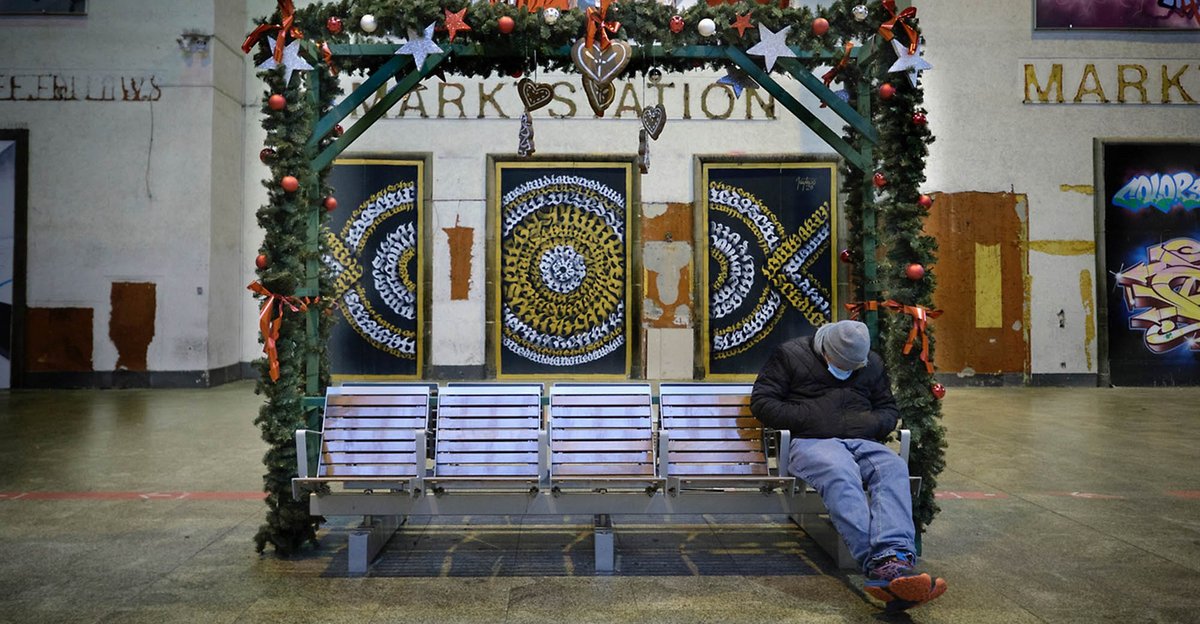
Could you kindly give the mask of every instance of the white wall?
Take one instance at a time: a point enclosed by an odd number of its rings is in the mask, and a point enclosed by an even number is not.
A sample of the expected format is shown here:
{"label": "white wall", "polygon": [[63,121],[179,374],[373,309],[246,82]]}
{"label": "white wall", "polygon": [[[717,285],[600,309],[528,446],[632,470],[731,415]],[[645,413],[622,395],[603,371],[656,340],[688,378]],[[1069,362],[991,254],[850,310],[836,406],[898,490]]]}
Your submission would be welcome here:
{"label": "white wall", "polygon": [[[86,18],[5,18],[0,43],[0,69],[5,87],[0,89],[0,126],[30,129],[28,305],[32,307],[93,307],[94,369],[113,370],[118,355],[108,336],[112,281],[155,282],[157,290],[156,332],[147,352],[151,371],[200,371],[240,361],[238,304],[219,273],[239,255],[242,213],[240,159],[245,150],[241,133],[243,60],[233,55],[246,20],[241,2],[219,0],[218,5],[234,15],[218,24],[221,31],[209,56],[185,54],[175,40],[184,32],[214,33],[214,2],[190,0],[90,2]],[[121,79],[141,85],[141,101],[121,89]],[[238,76],[214,84],[214,66]],[[60,95],[74,99],[53,101],[55,79],[68,90]],[[211,320],[213,310],[224,317]]]}

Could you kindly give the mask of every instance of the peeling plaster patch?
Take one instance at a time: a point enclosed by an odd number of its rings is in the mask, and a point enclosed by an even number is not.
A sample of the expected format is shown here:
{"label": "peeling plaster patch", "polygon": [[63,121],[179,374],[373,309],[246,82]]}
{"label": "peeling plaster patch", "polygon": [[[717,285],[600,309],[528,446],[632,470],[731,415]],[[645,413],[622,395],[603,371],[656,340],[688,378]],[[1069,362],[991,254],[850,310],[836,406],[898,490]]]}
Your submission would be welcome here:
{"label": "peeling plaster patch", "polygon": [[690,306],[686,305],[678,305],[675,310],[674,324],[681,327],[686,327],[690,326],[691,320],[691,315]]}
{"label": "peeling plaster patch", "polygon": [[680,291],[679,287],[682,270],[688,266],[691,260],[691,245],[687,243],[653,241],[645,243],[644,252],[644,265],[647,270],[657,274],[656,284],[659,301],[665,306],[671,306],[680,301]]}
{"label": "peeling plaster patch", "polygon": [[643,311],[644,318],[652,320],[656,320],[661,318],[663,314],[663,309],[652,298],[644,298]]}
{"label": "peeling plaster patch", "polygon": [[152,283],[113,282],[111,286],[111,314],[109,322],[109,337],[118,351],[118,357],[115,368],[119,370],[144,371],[148,370],[147,359],[148,348],[155,334],[156,306],[156,285]]}
{"label": "peeling plaster patch", "polygon": [[1052,255],[1067,256],[1074,256],[1091,254],[1095,254],[1095,242],[1086,240],[1040,240],[1029,242],[1029,250]]}
{"label": "peeling plaster patch", "polygon": [[1085,342],[1084,349],[1086,357],[1087,370],[1091,371],[1093,366],[1092,361],[1092,345],[1096,338],[1096,330],[1094,324],[1095,319],[1094,290],[1091,271],[1084,270],[1080,272],[1079,282],[1081,298],[1085,314]]}
{"label": "peeling plaster patch", "polygon": [[643,217],[647,219],[652,219],[660,216],[666,213],[668,209],[668,204],[662,203],[644,203],[642,206]]}
{"label": "peeling plaster patch", "polygon": [[1061,192],[1073,192],[1089,196],[1093,196],[1095,193],[1095,189],[1093,185],[1075,185],[1063,184],[1059,186]]}
{"label": "peeling plaster patch", "polygon": [[450,300],[469,300],[470,277],[472,268],[472,249],[474,228],[460,226],[460,214],[456,218],[454,227],[442,229],[447,234],[450,257]]}

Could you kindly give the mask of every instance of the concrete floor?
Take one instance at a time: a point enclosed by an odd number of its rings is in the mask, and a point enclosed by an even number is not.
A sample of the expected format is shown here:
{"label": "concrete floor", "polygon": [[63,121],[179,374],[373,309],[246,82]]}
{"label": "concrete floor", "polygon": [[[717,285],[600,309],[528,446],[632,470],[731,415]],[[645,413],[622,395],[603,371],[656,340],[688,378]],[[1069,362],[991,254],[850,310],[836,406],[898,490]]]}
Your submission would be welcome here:
{"label": "concrete floor", "polygon": [[367,578],[344,578],[345,537],[340,525],[324,532],[320,549],[292,560],[254,554],[252,537],[265,512],[260,493],[263,445],[252,423],[259,401],[248,381],[208,390],[51,391],[0,392],[0,622],[568,622],[906,622],[1200,622],[1200,389],[951,388],[944,405],[950,445],[939,489],[943,510],[926,535],[924,568],[950,581],[947,595],[904,616],[884,616],[859,590],[861,577],[842,574],[802,533],[775,518],[676,518],[673,526],[617,522],[620,574],[610,577],[590,577],[590,519],[466,518],[405,528]]}

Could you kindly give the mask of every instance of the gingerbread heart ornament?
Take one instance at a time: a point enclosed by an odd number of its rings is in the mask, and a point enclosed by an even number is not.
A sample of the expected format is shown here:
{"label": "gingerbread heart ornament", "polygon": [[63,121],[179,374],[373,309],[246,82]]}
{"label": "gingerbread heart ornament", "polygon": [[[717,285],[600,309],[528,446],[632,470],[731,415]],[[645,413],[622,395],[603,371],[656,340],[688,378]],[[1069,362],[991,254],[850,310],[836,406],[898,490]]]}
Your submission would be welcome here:
{"label": "gingerbread heart ornament", "polygon": [[608,106],[610,106],[615,98],[615,87],[611,84],[599,84],[584,76],[582,79],[582,84],[590,106],[597,116],[603,117]]}
{"label": "gingerbread heart ornament", "polygon": [[666,113],[665,108],[661,103],[657,105],[643,109],[641,117],[644,129],[647,131],[652,139],[657,140],[661,134],[665,126],[666,120]]}
{"label": "gingerbread heart ornament", "polygon": [[548,84],[538,83],[528,78],[522,78],[517,84],[517,88],[519,96],[524,105],[526,110],[533,111],[541,108],[549,104],[553,98],[553,86]]}
{"label": "gingerbread heart ornament", "polygon": [[597,45],[588,46],[584,39],[580,39],[572,46],[571,57],[576,67],[585,77],[598,84],[606,85],[621,73],[632,57],[632,48],[627,42],[618,40],[611,40],[609,48],[601,50]]}

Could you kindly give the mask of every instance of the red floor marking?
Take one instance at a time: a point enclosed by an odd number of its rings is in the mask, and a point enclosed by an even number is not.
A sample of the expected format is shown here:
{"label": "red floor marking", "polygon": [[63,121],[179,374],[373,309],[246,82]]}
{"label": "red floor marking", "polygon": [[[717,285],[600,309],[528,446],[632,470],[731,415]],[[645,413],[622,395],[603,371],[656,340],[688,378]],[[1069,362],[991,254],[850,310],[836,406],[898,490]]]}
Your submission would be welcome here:
{"label": "red floor marking", "polygon": [[1073,491],[1071,492],[1059,491],[1047,492],[1045,494],[1052,496],[1099,500],[1123,500],[1127,497],[1122,496],[1096,493]]}
{"label": "red floor marking", "polygon": [[941,500],[949,499],[950,500],[988,500],[1009,498],[1005,493],[982,492],[976,491],[941,491],[935,493],[935,498]]}
{"label": "red floor marking", "polygon": [[92,492],[66,492],[43,491],[39,492],[0,492],[0,501],[13,500],[197,500],[208,501],[231,500],[262,500],[266,495],[261,492],[213,491],[201,492],[185,492],[181,491],[161,492],[104,491]]}
{"label": "red floor marking", "polygon": [[1168,491],[1167,494],[1173,497],[1184,499],[1200,500],[1200,490],[1175,490],[1173,491]]}

